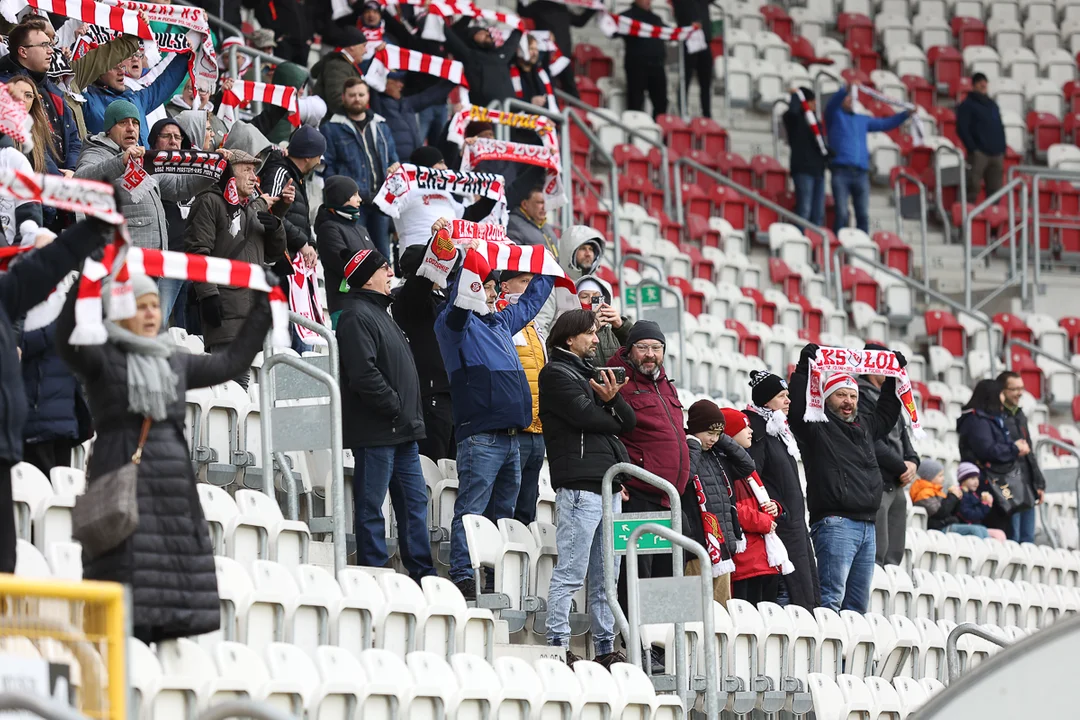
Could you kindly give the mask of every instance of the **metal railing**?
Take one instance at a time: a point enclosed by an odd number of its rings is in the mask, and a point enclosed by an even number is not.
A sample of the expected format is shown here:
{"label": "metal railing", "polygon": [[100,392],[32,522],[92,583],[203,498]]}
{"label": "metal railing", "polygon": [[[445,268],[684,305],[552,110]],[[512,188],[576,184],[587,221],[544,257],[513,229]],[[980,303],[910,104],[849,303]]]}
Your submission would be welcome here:
{"label": "metal railing", "polygon": [[[0,711],[8,711],[23,710],[28,711],[45,720],[90,720],[86,716],[70,707],[55,700],[19,691],[7,691],[0,694]],[[265,720],[284,720],[280,718],[268,718]]]}
{"label": "metal railing", "polygon": [[[1010,181],[1017,175],[1023,174],[1031,177],[1032,184],[1031,191],[1031,203],[1033,250],[1033,281],[1038,293],[1041,286],[1041,256],[1042,252],[1041,243],[1041,231],[1043,224],[1040,202],[1040,186],[1042,180],[1062,180],[1080,183],[1080,171],[1070,171],[1052,170],[1045,167],[1020,165],[1009,168],[1008,177]],[[1075,229],[1079,226],[1075,221],[1070,223],[1047,222],[1045,226],[1059,228],[1066,227]]]}
{"label": "metal railing", "polygon": [[777,106],[782,105],[790,107],[789,101],[790,97],[786,96],[774,101],[770,110],[770,119],[772,136],[773,152],[773,157],[778,160],[780,159],[780,132],[781,120],[783,113],[777,114]]}
{"label": "metal railing", "polygon": [[919,192],[919,213],[921,240],[921,253],[922,273],[924,284],[928,284],[929,273],[928,246],[928,214],[926,190],[926,186],[921,180],[905,169],[901,168],[897,174],[897,178],[893,186],[896,217],[897,235],[903,239],[904,224],[901,189],[901,181],[905,180],[915,185]]}
{"label": "metal railing", "polygon": [[[1022,348],[1031,354],[1046,358],[1052,361],[1060,370],[1069,372],[1074,376],[1074,380],[1080,377],[1080,368],[1054,355],[1031,343],[1017,339],[1011,338],[1005,342],[1004,347],[1006,369],[1011,371],[1013,369],[1012,364],[1012,356],[1010,349],[1014,346]],[[1066,400],[1066,403],[1071,403],[1073,396],[1069,396]]]}
{"label": "metal railing", "polygon": [[960,637],[964,635],[970,634],[1004,648],[1011,644],[1008,640],[983,628],[975,623],[961,623],[951,630],[946,640],[946,660],[950,685],[961,676],[960,658],[957,645]]}
{"label": "metal railing", "polygon": [[[581,130],[589,141],[593,150],[601,155],[608,166],[608,187],[610,198],[611,233],[613,249],[613,259],[615,266],[619,267],[621,256],[621,245],[619,232],[620,206],[618,195],[618,186],[619,170],[612,154],[603,147],[596,135],[584,120],[575,112],[568,108],[566,112],[570,122]],[[569,136],[569,127],[567,132]]]}
{"label": "metal railing", "polygon": [[671,166],[668,149],[665,143],[623,123],[618,119],[614,119],[598,109],[591,106],[559,89],[555,89],[556,96],[567,105],[599,118],[605,123],[619,128],[631,138],[638,139],[658,149],[661,155],[661,170],[662,176],[660,186],[663,191],[665,212],[670,216],[672,212],[672,200],[669,188],[671,176]]}
{"label": "metal railing", "polygon": [[[1080,462],[1080,448],[1071,445],[1050,437],[1042,437],[1037,442],[1034,450],[1037,456],[1039,450],[1046,446],[1053,447],[1066,452],[1074,456]],[[1075,496],[1080,507],[1080,466],[1078,466],[1075,481]],[[1080,516],[1078,516],[1078,533],[1080,533]]]}
{"label": "metal railing", "polygon": [[514,97],[505,98],[507,112],[514,112],[520,111],[548,118],[558,125],[557,130],[560,134],[559,141],[562,166],[563,188],[565,202],[562,208],[562,228],[565,233],[573,223],[572,158],[570,136],[569,108],[560,112],[554,112],[544,107],[538,106]]}
{"label": "metal railing", "polygon": [[[1028,235],[1027,231],[1028,197],[1023,180],[1014,179],[966,213],[963,223],[964,257],[964,288],[965,306],[976,311],[991,301],[1007,288],[1020,283],[1022,289],[1022,301],[1027,302],[1027,283]],[[976,304],[972,301],[973,287],[972,269],[975,263],[987,257],[1005,242],[1009,242],[1010,252],[1010,264],[1009,273],[1005,281]],[[973,256],[972,226],[975,220],[985,210],[997,206],[998,200],[1009,197],[1009,229],[977,254]],[[1016,225],[1012,194],[1016,190],[1020,190],[1020,224]],[[1021,265],[1018,273],[1016,262],[1016,236],[1019,231],[1021,238]]]}
{"label": "metal railing", "polygon": [[[637,253],[629,253],[618,258],[617,277],[620,291],[626,296],[626,288],[623,270],[627,262],[633,261],[658,273],[659,279],[655,281],[645,278],[643,274],[641,282],[636,287],[638,291],[634,297],[634,302],[625,302],[624,313],[628,313],[631,305],[643,313],[645,307],[641,299],[640,289],[646,286],[656,286],[661,294],[670,294],[676,300],[678,342],[679,350],[678,383],[689,382],[688,363],[686,355],[686,341],[683,322],[684,302],[681,292],[667,285],[667,277],[662,266]],[[636,319],[644,318],[635,313]]]}
{"label": "metal railing", "polygon": [[812,79],[812,83],[818,107],[824,106],[824,94],[822,90],[823,78],[838,83],[842,85],[844,81],[841,77],[826,69],[822,68],[816,72]]}
{"label": "metal railing", "polygon": [[950,219],[950,214],[944,204],[942,168],[937,157],[942,153],[950,153],[956,156],[959,161],[959,200],[961,208],[961,217],[963,222],[967,216],[967,197],[965,160],[961,150],[951,146],[939,145],[934,151],[931,161],[934,167],[935,181],[935,194],[941,219],[948,233],[951,226]]}

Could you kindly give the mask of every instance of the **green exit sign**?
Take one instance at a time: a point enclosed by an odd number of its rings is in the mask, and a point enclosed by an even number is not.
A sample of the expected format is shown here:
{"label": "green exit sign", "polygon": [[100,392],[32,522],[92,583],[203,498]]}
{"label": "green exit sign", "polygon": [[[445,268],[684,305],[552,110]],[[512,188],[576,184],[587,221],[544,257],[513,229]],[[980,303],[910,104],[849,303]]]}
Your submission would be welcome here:
{"label": "green exit sign", "polygon": [[625,305],[639,304],[644,305],[658,305],[661,301],[661,292],[659,286],[653,285],[646,285],[640,288],[640,300],[639,298],[638,287],[629,287],[625,289]]}
{"label": "green exit sign", "polygon": [[[619,554],[625,554],[631,534],[639,526],[650,523],[654,523],[670,529],[671,523],[670,514],[650,516],[643,513],[633,513],[615,517],[614,523],[614,551]],[[640,536],[637,543],[638,552],[651,553],[670,552],[673,544],[668,540],[652,533],[647,533]]]}

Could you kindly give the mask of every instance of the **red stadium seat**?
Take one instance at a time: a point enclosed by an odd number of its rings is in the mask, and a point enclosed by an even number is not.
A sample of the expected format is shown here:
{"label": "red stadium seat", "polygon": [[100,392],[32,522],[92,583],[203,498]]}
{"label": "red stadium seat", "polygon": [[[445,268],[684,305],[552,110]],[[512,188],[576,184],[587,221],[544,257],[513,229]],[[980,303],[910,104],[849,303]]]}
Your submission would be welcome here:
{"label": "red stadium seat", "polygon": [[1043,153],[1052,145],[1062,143],[1062,121],[1054,115],[1032,111],[1028,113],[1026,119],[1028,131],[1033,139],[1033,145],[1038,152]]}
{"label": "red stadium seat", "polygon": [[727,132],[711,118],[696,117],[691,120],[690,127],[694,137],[697,148],[711,155],[716,156],[727,152],[729,141]]}
{"label": "red stadium seat", "polygon": [[876,311],[879,304],[879,287],[875,280],[864,270],[847,265],[841,268],[841,278],[843,290],[850,302],[863,302],[869,305]]}
{"label": "red stadium seat", "polygon": [[861,73],[869,73],[879,69],[880,62],[878,53],[874,49],[873,44],[857,40],[850,40],[845,43],[845,47],[851,54],[853,66]]}
{"label": "red stadium seat", "polygon": [[811,41],[801,36],[796,35],[787,40],[789,46],[791,50],[792,61],[807,64],[811,64],[819,60],[815,52],[814,47]]}
{"label": "red stadium seat", "polygon": [[811,338],[818,338],[824,327],[824,311],[813,305],[804,295],[788,295],[789,300],[802,308],[804,330],[808,332]]}
{"label": "red stadium seat", "polygon": [[679,243],[680,251],[687,255],[691,258],[693,277],[713,281],[715,270],[714,263],[704,257],[698,247],[692,244],[686,243]]}
{"label": "red stadium seat", "polygon": [[756,288],[745,287],[741,289],[744,296],[748,297],[754,301],[757,312],[757,320],[771,326],[777,322],[777,308],[776,303],[766,300],[762,292]]}
{"label": "red stadium seat", "polygon": [[1080,422],[1080,396],[1075,396],[1072,402],[1072,414],[1075,422]]}
{"label": "red stadium seat", "polygon": [[1080,337],[1080,318],[1068,316],[1059,320],[1059,325],[1066,333],[1069,339],[1070,352],[1075,353],[1080,352],[1080,343],[1077,342]]}
{"label": "red stadium seat", "polygon": [[934,339],[934,344],[946,348],[954,357],[963,357],[966,353],[966,330],[951,313],[941,310],[931,310],[924,313],[924,320],[928,336]]}
{"label": "red stadium seat", "polygon": [[790,298],[801,293],[802,275],[794,271],[779,257],[769,257],[770,280],[775,285],[779,285],[786,296]]}
{"label": "red stadium seat", "polygon": [[880,255],[886,265],[906,276],[911,273],[911,258],[912,248],[894,233],[886,231],[879,231],[873,234],[873,240],[878,246]]}
{"label": "red stadium seat", "polygon": [[656,123],[660,126],[666,145],[671,149],[684,153],[688,152],[693,149],[693,134],[688,124],[678,116],[665,114],[657,116]]}
{"label": "red stadium seat", "polygon": [[687,234],[690,240],[698,242],[703,247],[709,247],[720,248],[721,244],[721,240],[720,233],[710,227],[707,217],[695,214],[689,214],[687,217]]}
{"label": "red stadium seat", "polygon": [[750,164],[754,181],[754,187],[758,188],[763,194],[770,196],[784,192],[787,188],[788,171],[773,157],[769,155],[756,155],[751,160]]}
{"label": "red stadium seat", "polygon": [[750,202],[745,196],[738,192],[718,185],[711,193],[712,202],[719,215],[729,222],[733,228],[743,230],[747,229],[750,216]]}
{"label": "red stadium seat", "polygon": [[689,280],[679,277],[669,276],[667,279],[669,285],[679,290],[683,297],[686,310],[696,317],[704,311],[705,297],[701,291],[694,290]]}
{"label": "red stadium seat", "polygon": [[1017,348],[1013,348],[1011,355],[1012,370],[1020,374],[1024,382],[1025,389],[1033,395],[1037,400],[1043,398],[1043,375],[1041,370],[1034,360],[1027,354],[1020,353]]}
{"label": "red stadium seat", "polygon": [[987,32],[985,24],[980,19],[969,17],[954,17],[951,22],[952,35],[957,39],[957,46],[961,51],[967,47],[987,44]]}
{"label": "red stadium seat", "polygon": [[962,56],[960,51],[950,46],[934,46],[927,51],[927,59],[932,69],[934,88],[937,92],[946,92],[954,97],[959,87],[960,80],[964,77]]}
{"label": "red stadium seat", "polygon": [[683,206],[686,210],[687,215],[698,215],[702,217],[707,218],[712,215],[713,205],[709,195],[695,185],[683,183],[682,188],[682,196]]}
{"label": "red stadium seat", "polygon": [[627,202],[637,204],[643,207],[647,205],[650,192],[648,187],[652,184],[647,181],[645,177],[633,175],[621,175],[618,180],[618,193],[621,202]]}
{"label": "red stadium seat", "polygon": [[612,286],[613,296],[615,297],[619,297],[619,287],[617,275],[612,268],[605,266],[600,266],[595,273],[597,277],[607,282]]}
{"label": "red stadium seat", "polygon": [[677,244],[681,241],[683,233],[683,226],[670,218],[665,212],[662,211],[657,213],[653,213],[653,216],[660,220],[661,228],[661,236],[670,242]]}
{"label": "red stadium seat", "polygon": [[842,34],[845,46],[852,41],[858,42],[871,48],[874,41],[874,26],[870,18],[859,13],[841,13],[837,18],[836,23],[837,31]]}
{"label": "red stadium seat", "polygon": [[1066,112],[1080,112],[1080,82],[1074,80],[1070,80],[1063,85],[1063,92],[1066,103]]}
{"label": "red stadium seat", "polygon": [[1034,343],[1034,337],[1033,332],[1022,319],[1014,315],[1006,313],[998,313],[993,318],[993,322],[1002,327],[1004,339],[1007,341],[1013,339],[1029,343]]}
{"label": "red stadium seat", "polygon": [[717,165],[720,173],[732,180],[747,188],[752,187],[753,183],[752,179],[753,175],[751,166],[741,155],[734,153],[728,152],[720,155],[717,160]]}
{"label": "red stadium seat", "polygon": [[635,176],[646,180],[650,180],[650,168],[649,163],[645,155],[639,148],[632,144],[627,143],[614,146],[612,150],[612,155],[621,173],[620,180],[625,176]]}
{"label": "red stadium seat", "polygon": [[782,7],[775,5],[761,6],[760,11],[766,22],[767,29],[776,34],[786,41],[792,37],[794,32],[792,19]]}
{"label": "red stadium seat", "polygon": [[592,79],[586,76],[575,76],[575,79],[579,93],[580,99],[585,103],[593,107],[600,107],[602,102],[602,94]]}
{"label": "red stadium seat", "polygon": [[738,338],[739,348],[739,352],[745,355],[756,356],[760,356],[761,346],[761,341],[759,336],[751,334],[746,327],[736,320],[728,318],[725,322],[725,327],[735,332]]}
{"label": "red stadium seat", "polygon": [[956,116],[953,109],[941,107],[928,107],[926,108],[935,119],[938,127],[938,134],[947,138],[957,147],[962,145],[956,129]]}
{"label": "red stadium seat", "polygon": [[574,46],[572,56],[576,66],[576,73],[587,77],[594,82],[600,78],[612,76],[614,72],[614,60],[608,56],[599,48],[593,45],[585,43],[579,43]]}

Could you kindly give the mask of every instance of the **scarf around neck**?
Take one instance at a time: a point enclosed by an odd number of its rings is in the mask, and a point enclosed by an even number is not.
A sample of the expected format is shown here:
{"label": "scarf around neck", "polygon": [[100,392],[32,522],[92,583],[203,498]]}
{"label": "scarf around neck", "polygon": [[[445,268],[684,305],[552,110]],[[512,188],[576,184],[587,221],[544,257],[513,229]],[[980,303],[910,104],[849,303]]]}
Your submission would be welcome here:
{"label": "scarf around neck", "polygon": [[167,334],[152,338],[142,337],[109,320],[105,325],[109,341],[118,347],[127,357],[128,408],[132,413],[158,421],[166,420],[169,405],[178,399],[177,389],[178,379],[168,360],[177,349]]}
{"label": "scarf around neck", "polygon": [[797,461],[801,460],[801,455],[796,441],[791,431],[785,412],[778,410],[773,410],[755,405],[751,402],[747,409],[753,411],[766,421],[766,433],[773,437],[779,437],[784,443],[790,456]]}

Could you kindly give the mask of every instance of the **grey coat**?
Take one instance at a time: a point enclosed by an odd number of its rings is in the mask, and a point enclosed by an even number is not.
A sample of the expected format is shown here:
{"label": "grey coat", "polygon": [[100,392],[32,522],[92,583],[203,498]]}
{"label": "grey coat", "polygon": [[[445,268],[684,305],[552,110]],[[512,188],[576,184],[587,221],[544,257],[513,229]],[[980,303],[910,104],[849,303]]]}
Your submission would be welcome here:
{"label": "grey coat", "polygon": [[140,202],[135,202],[121,184],[125,166],[121,148],[103,133],[86,137],[75,171],[75,177],[85,179],[111,183],[114,187],[117,209],[126,219],[132,242],[137,247],[160,250],[168,250],[168,231],[162,200],[183,203],[190,201],[195,195],[213,185],[213,179],[191,176],[174,176],[164,175],[150,176],[144,181],[151,184],[151,192]]}
{"label": "grey coat", "polygon": [[551,223],[546,223],[540,228],[517,207],[510,212],[507,227],[507,237],[520,245],[545,245],[555,258],[559,259],[559,240],[554,236]]}

